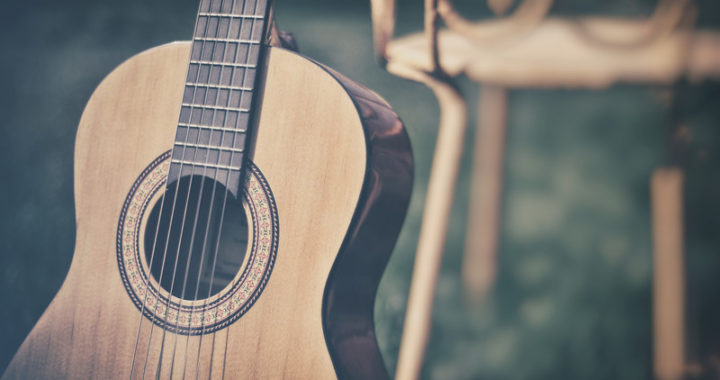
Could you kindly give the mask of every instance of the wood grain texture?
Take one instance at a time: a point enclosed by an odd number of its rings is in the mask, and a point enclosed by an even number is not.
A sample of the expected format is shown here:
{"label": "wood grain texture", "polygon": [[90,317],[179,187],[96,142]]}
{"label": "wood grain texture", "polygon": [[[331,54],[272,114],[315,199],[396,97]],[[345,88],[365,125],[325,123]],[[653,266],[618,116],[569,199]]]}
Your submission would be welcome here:
{"label": "wood grain texture", "polygon": [[[168,378],[174,362],[173,378],[182,378],[182,367],[188,376],[238,378],[336,378],[323,333],[322,309],[325,284],[350,224],[365,180],[367,155],[366,137],[355,104],[338,81],[314,63],[287,51],[274,48],[269,50],[267,75],[252,158],[269,183],[277,203],[280,235],[277,262],[263,294],[253,307],[235,323],[213,335],[189,337],[167,333],[164,344],[178,342],[174,359],[170,357],[173,350],[164,350],[160,378]],[[117,225],[123,202],[136,178],[149,163],[172,147],[189,54],[188,43],[174,43],[147,51],[127,61],[107,77],[92,96],[82,118],[77,137],[75,159],[75,186],[77,225],[76,249],[68,276],[58,294],[13,359],[3,378],[128,378],[140,313],[124,289],[117,267],[115,247]],[[155,376],[163,334],[156,327],[150,340],[151,322],[143,320],[133,378],[141,377],[147,354],[147,377]]]}

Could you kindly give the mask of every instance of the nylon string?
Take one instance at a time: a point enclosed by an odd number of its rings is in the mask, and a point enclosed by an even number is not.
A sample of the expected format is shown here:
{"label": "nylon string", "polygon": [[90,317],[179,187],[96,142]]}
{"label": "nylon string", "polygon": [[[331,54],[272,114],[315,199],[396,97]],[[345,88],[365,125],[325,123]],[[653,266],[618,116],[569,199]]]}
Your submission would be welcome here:
{"label": "nylon string", "polygon": [[[169,311],[169,302],[172,300],[176,277],[180,251],[182,247],[182,243],[186,221],[187,212],[190,205],[190,196],[195,176],[193,172],[190,176],[186,198],[183,208],[183,216],[181,221],[178,246],[176,252],[175,261],[173,267],[173,272],[170,284],[168,307],[167,305],[162,320],[162,336],[160,350],[156,372],[156,378],[160,378],[165,345],[165,341],[167,330],[167,318]],[[194,238],[195,229],[193,229],[189,246],[188,265],[189,265],[193,251],[192,246]],[[193,153],[193,158],[191,166],[195,167],[198,150],[197,146]],[[202,60],[202,53],[204,50],[207,40],[201,40],[202,47],[200,50],[200,60]],[[200,201],[202,198],[202,192],[205,181],[201,179],[199,194]],[[203,105],[207,103],[208,91],[206,90],[203,96]],[[215,27],[214,35],[217,36],[220,26],[220,22],[218,22]],[[212,13],[212,7],[215,0],[209,0],[208,9]],[[208,36],[208,25],[210,24],[209,19],[206,23],[204,36]],[[200,138],[201,134],[199,130],[196,139],[196,145],[200,145]],[[172,378],[172,373],[174,362],[174,354],[171,361],[171,371],[170,378]],[[197,83],[193,92],[193,105],[197,104],[194,100],[195,91],[197,90]],[[182,171],[180,171],[180,175],[178,179],[178,186],[182,175]],[[220,0],[220,9],[222,9],[222,5],[225,0]],[[198,65],[198,78],[200,75],[200,65]],[[182,298],[181,296],[178,303],[181,307]],[[203,168],[203,177],[207,168]],[[172,231],[172,222],[168,228]],[[160,284],[162,284],[162,272],[160,278]],[[213,109],[213,116],[217,110]],[[143,378],[144,380],[145,371],[143,371]],[[177,314],[179,319],[180,310]],[[210,58],[212,60],[213,51]],[[197,222],[197,212],[195,222]],[[152,335],[152,326],[150,335]],[[166,249],[165,253],[167,253],[167,244]],[[195,108],[191,106],[191,110]],[[209,155],[207,153],[206,160]],[[184,159],[180,161],[186,161]],[[168,241],[170,236],[168,235]],[[199,81],[194,82],[198,83]]]}
{"label": "nylon string", "polygon": [[[215,275],[215,267],[221,239],[222,229],[220,227],[217,237],[210,282],[207,296],[203,308],[206,306],[211,293]],[[205,334],[204,313],[201,322],[202,330],[200,334],[200,338],[196,360],[196,380],[199,376],[199,362],[202,343]],[[242,30],[242,23],[251,22],[250,35],[251,37],[257,22],[261,22],[260,27],[265,28],[267,20],[263,18],[259,20],[253,18],[249,19],[242,19],[240,30]],[[243,1],[243,14],[257,14],[258,6],[261,0],[255,0],[252,9],[248,7],[249,2]],[[212,369],[214,358],[214,351],[217,331],[212,331],[213,338],[211,345],[211,356],[209,362],[209,378],[212,378]],[[224,380],[226,364],[229,334],[230,330],[226,328],[225,335],[225,344],[223,356],[223,366],[222,377]],[[220,223],[222,225],[226,208],[228,193],[226,192],[224,196],[221,212]],[[263,33],[261,32],[261,38],[259,45],[257,61],[260,63],[261,52],[263,41]],[[243,180],[238,195],[241,199],[245,186]],[[251,58],[250,51],[250,46],[248,46],[248,63]],[[215,313],[213,324],[217,323],[217,313]],[[246,250],[250,249],[250,240],[248,237],[248,243]],[[263,14],[267,14],[266,9],[261,9]],[[245,77],[241,86],[246,87],[245,82]],[[258,75],[259,70],[256,70],[255,75]],[[253,96],[254,90],[248,96]],[[248,225],[253,222],[248,220]],[[251,102],[251,108],[255,105]],[[250,233],[249,227],[247,232]],[[256,79],[253,83],[257,83]],[[235,134],[234,138],[238,137]]]}
{"label": "nylon string", "polygon": [[[214,167],[213,186],[208,214],[208,220],[203,239],[200,262],[193,301],[197,301],[199,293],[199,285],[205,260],[205,256],[207,245],[218,177],[219,167]],[[178,305],[182,306],[185,296],[190,264],[192,259],[194,242],[203,196],[204,180],[201,180],[195,217],[193,223],[188,259],[186,265],[181,296]],[[210,283],[206,300],[202,307],[203,311],[211,295],[215,274],[217,258],[219,250],[225,211],[227,203],[228,192],[226,191],[223,199],[217,236],[213,257]],[[175,283],[175,279],[187,213],[190,202],[190,195],[194,175],[191,175],[184,207],[181,225],[180,237],[176,254],[169,296],[172,298],[172,294]],[[182,167],[185,160],[180,160],[180,174],[176,185],[168,230],[161,268],[160,276],[158,282],[162,283],[167,255],[170,232],[172,228],[180,179],[182,175]],[[156,372],[156,378],[160,378],[167,328],[166,322],[169,309],[167,306],[162,321],[163,334]],[[130,373],[131,378],[134,369],[145,304],[148,292],[147,289],[141,308],[135,345]],[[155,238],[151,255],[149,268],[151,273],[158,238],[159,226],[165,201],[165,192],[162,197]],[[200,366],[199,362],[203,336],[206,328],[205,323],[205,312],[202,311],[201,330],[196,360],[196,378],[198,378]],[[154,324],[153,324],[150,331],[143,369],[143,379],[146,373]],[[174,338],[170,377],[172,378],[174,367],[177,344],[177,332]],[[185,357],[182,374],[184,380],[186,372],[188,349],[190,336],[187,334],[185,345]],[[214,357],[215,335],[215,330],[213,336],[210,362],[209,367],[209,375],[211,378]],[[242,31],[244,22],[251,22],[250,34],[252,35],[256,20],[243,18],[240,22],[238,32]],[[223,377],[224,379],[229,334],[226,335],[223,363]],[[206,178],[209,156],[207,151],[202,178]],[[242,183],[238,192],[239,201],[242,201],[242,193],[244,189],[244,183]],[[192,305],[188,322],[188,329],[190,326],[195,307]],[[232,18],[228,22],[228,29],[226,38],[230,38]],[[246,65],[252,58],[250,51],[250,47],[248,44]],[[215,96],[214,106],[219,106],[218,103],[220,91],[218,90]],[[232,145],[234,148],[238,133],[233,131]],[[215,32],[215,37],[218,37],[221,22],[218,21]],[[212,125],[215,125],[217,110],[213,109]],[[245,80],[246,70],[242,70],[243,75],[241,87],[245,87]],[[238,71],[235,67],[231,78],[233,84]],[[226,183],[229,181],[231,170],[226,168]],[[222,63],[227,55],[227,42],[224,47]],[[204,36],[208,36],[209,21],[205,25]],[[236,0],[231,0],[230,13],[234,10]],[[195,83],[199,83],[200,67],[198,67]],[[253,96],[252,92],[248,95],[246,91],[241,91],[241,101],[243,96]],[[235,59],[240,52],[242,45],[238,43],[238,48],[235,53]],[[226,131],[222,129],[220,138],[221,145]],[[220,11],[224,8],[225,0],[220,0]],[[206,40],[201,41],[202,48],[200,49],[201,55],[205,46]],[[199,86],[195,85],[193,89],[193,100]],[[227,127],[227,111],[223,121],[223,126]],[[214,0],[209,1],[208,10],[212,9]],[[255,0],[253,10],[257,10],[259,1]],[[220,164],[221,155],[219,151],[216,164]],[[231,98],[229,93],[225,106],[228,106]],[[207,102],[207,90],[204,96],[203,105]],[[179,320],[179,312],[176,317],[175,323],[177,327]],[[192,114],[195,107],[191,107],[189,117],[192,118]],[[196,144],[200,142],[200,133],[198,133]],[[189,127],[186,132],[186,142],[189,135]],[[217,322],[217,314],[216,312],[213,324]],[[242,7],[247,9],[248,3],[244,3]],[[196,29],[199,19],[199,13],[196,21]],[[195,159],[198,149],[196,148],[194,154]],[[250,10],[243,10],[244,15]],[[202,2],[198,13],[202,10]],[[249,240],[245,250],[249,248]],[[230,152],[230,158],[235,152]],[[193,161],[192,166],[198,165]]]}
{"label": "nylon string", "polygon": [[[214,207],[215,192],[217,187],[219,167],[215,167],[213,177],[213,187],[211,192],[210,203],[208,213],[208,222],[206,226],[202,245],[200,262],[193,301],[196,301],[199,291],[199,286],[205,260],[205,255]],[[191,241],[190,245],[191,253],[187,263],[180,304],[180,306],[185,298],[186,287],[192,254],[193,243]],[[196,217],[193,226],[192,236],[194,240],[197,229],[197,224],[200,213],[200,207],[202,203],[203,191],[202,193],[202,186],[198,198]],[[187,357],[190,335],[186,335],[185,350],[185,357],[183,363],[182,377],[184,380],[187,366]],[[174,361],[178,338],[176,333],[175,335],[173,353],[173,362],[170,376],[172,379],[172,368],[174,368]],[[209,154],[206,155],[205,164],[203,170],[203,177],[206,177],[209,160]],[[222,63],[226,62],[228,43],[225,43],[222,56]],[[230,38],[232,20],[229,18],[227,28],[226,39]],[[235,76],[239,70],[235,67],[232,72],[230,83],[234,83]],[[190,328],[192,317],[195,307],[192,305],[188,322],[188,328]],[[216,93],[214,104],[218,106],[220,92],[219,89]],[[239,43],[232,61],[235,62],[240,50],[240,45]],[[220,144],[222,145],[226,130],[222,130],[220,134]],[[215,125],[217,111],[213,109],[212,125]],[[229,90],[228,97],[224,105],[228,108],[231,98]],[[229,181],[231,170],[226,168],[227,173],[225,183]],[[232,12],[235,4],[235,0],[231,0],[229,12]],[[223,127],[227,127],[227,111],[223,119]],[[219,20],[215,36],[219,37],[220,22]],[[233,132],[233,137],[232,146],[235,147],[235,140],[237,133]],[[221,0],[220,9],[222,11],[225,4],[225,0]],[[219,151],[216,164],[220,164],[221,155]],[[222,230],[222,219],[218,225],[218,229]],[[175,322],[176,326],[179,321],[179,312]],[[212,291],[212,284],[210,285],[208,298]],[[236,153],[231,151],[230,158]],[[214,261],[213,264],[213,269],[211,273],[214,274]],[[200,352],[200,345],[198,348],[198,357]],[[242,70],[244,76],[247,70]],[[241,26],[238,31],[242,30]]]}
{"label": "nylon string", "polygon": [[[131,380],[136,360],[137,352],[144,311],[149,291],[150,276],[152,276],[152,269],[159,233],[160,224],[166,196],[168,188],[162,195],[160,208],[151,255],[148,267],[148,286],[145,287],[145,293],[141,306],[134,348],[129,377]],[[168,230],[168,237],[171,228],[174,215],[174,207],[177,197],[179,185],[179,175],[176,187]],[[148,355],[150,348],[150,343],[152,336],[152,326],[146,351],[145,362],[143,370],[143,379],[144,377]],[[201,0],[198,9],[198,14],[196,18],[195,29],[197,29],[198,24],[202,7],[203,0]],[[160,278],[162,278],[162,273],[164,269],[165,256],[167,252],[167,242],[166,240],[165,250],[162,261]],[[182,169],[184,160],[180,160],[179,173],[182,174]],[[199,68],[194,82],[197,83],[200,75]],[[185,139],[187,141],[190,128],[187,128]],[[196,85],[193,90],[193,98],[197,89]],[[193,108],[191,108],[189,117],[192,117]],[[192,55],[192,47],[191,49],[191,57]],[[205,27],[207,30],[207,23]]]}
{"label": "nylon string", "polygon": [[[205,308],[211,293],[215,275],[215,266],[220,245],[222,230],[220,227],[217,236],[210,282],[207,296],[203,308]],[[199,361],[202,344],[205,333],[205,314],[204,312],[201,321],[201,330],[196,361],[196,380],[199,376]],[[211,356],[209,362],[209,378],[212,378],[212,368],[214,360],[214,351],[217,331],[212,332],[213,337],[211,345]],[[257,14],[258,5],[260,0],[256,0],[251,9],[248,9],[248,2],[244,1],[242,9],[243,15],[248,13]],[[226,363],[229,333],[229,329],[225,330],[226,338],[223,359],[223,366],[222,377],[224,380]],[[221,208],[220,225],[222,225],[227,204],[228,193],[226,192],[223,198],[223,203]],[[242,19],[240,29],[242,31],[242,23],[251,22],[250,35],[251,37],[258,21],[259,20],[251,18],[252,19]],[[242,201],[242,193],[245,187],[244,180],[238,193],[239,201]],[[258,55],[257,59],[259,64],[260,61],[262,45],[262,39],[259,44]],[[249,44],[248,48],[247,63],[251,58]],[[217,313],[215,313],[213,324],[217,323]],[[246,250],[250,249],[250,240],[248,237],[248,243]],[[241,86],[246,87],[245,83],[245,77]],[[261,23],[261,27],[265,28],[265,23]],[[248,96],[253,96],[254,90]],[[258,69],[254,75],[258,75]],[[247,92],[243,91],[243,97]],[[249,225],[253,221],[247,221]],[[251,103],[251,108],[255,105]],[[237,135],[232,138],[236,139]],[[264,33],[260,33],[261,37]],[[253,83],[257,83],[256,79]],[[248,227],[248,234],[250,232]]]}

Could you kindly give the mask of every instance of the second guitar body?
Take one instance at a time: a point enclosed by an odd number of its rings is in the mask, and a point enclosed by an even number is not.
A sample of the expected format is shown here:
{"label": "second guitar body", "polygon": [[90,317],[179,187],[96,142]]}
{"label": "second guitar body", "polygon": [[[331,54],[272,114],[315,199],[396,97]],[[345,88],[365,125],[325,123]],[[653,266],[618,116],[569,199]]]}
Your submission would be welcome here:
{"label": "second guitar body", "polygon": [[[239,263],[216,264],[236,269],[218,289],[209,288],[210,297],[190,297],[168,288],[151,268],[158,259],[151,255],[148,234],[160,233],[156,213],[163,196],[172,160],[183,160],[169,155],[178,130],[191,44],[175,42],[137,55],[112,72],[95,91],[80,121],[75,150],[76,247],[70,270],[63,286],[11,362],[2,379],[109,378],[387,378],[373,330],[373,303],[379,280],[399,232],[408,203],[412,181],[412,158],[408,138],[395,113],[376,94],[301,56],[279,48],[267,48],[256,123],[248,145],[246,173],[238,195],[243,207],[226,212],[243,212],[246,251]],[[189,215],[203,209],[190,202]],[[176,268],[185,265],[178,257]]]}

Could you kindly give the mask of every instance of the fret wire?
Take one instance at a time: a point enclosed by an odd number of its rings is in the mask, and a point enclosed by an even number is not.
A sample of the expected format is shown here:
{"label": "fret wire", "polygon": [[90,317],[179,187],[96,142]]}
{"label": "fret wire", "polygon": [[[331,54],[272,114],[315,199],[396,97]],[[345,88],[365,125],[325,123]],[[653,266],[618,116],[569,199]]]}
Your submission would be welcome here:
{"label": "fret wire", "polygon": [[201,163],[183,160],[175,159],[171,159],[171,163],[184,165],[197,166],[210,167],[218,169],[235,170],[240,170],[243,168],[234,166],[217,164],[205,163]]}
{"label": "fret wire", "polygon": [[221,42],[235,42],[243,44],[259,44],[262,42],[249,39],[224,38],[212,37],[194,37],[194,40],[200,41]]}
{"label": "fret wire", "polygon": [[218,61],[195,60],[194,60],[190,60],[190,63],[193,64],[207,65],[216,66],[238,67],[245,68],[256,68],[256,65],[243,63],[220,62]]}
{"label": "fret wire", "polygon": [[245,128],[233,128],[223,127],[207,126],[198,124],[188,123],[179,123],[178,126],[188,128],[203,129],[219,131],[231,132],[238,133],[244,133],[248,130]]}
{"label": "fret wire", "polygon": [[181,106],[185,107],[198,108],[215,110],[232,111],[244,113],[248,113],[249,111],[248,109],[233,107],[224,107],[208,105],[204,105],[189,103],[182,103]]}
{"label": "fret wire", "polygon": [[199,16],[212,17],[216,17],[223,18],[221,17],[232,18],[237,18],[258,19],[263,19],[266,17],[263,15],[259,15],[237,14],[227,14],[223,13],[205,12],[201,12],[200,11]]}
{"label": "fret wire", "polygon": [[175,145],[183,146],[184,147],[197,148],[217,150],[227,151],[237,153],[243,153],[245,149],[239,148],[232,148],[228,147],[218,146],[199,144],[195,144],[179,142],[175,142]]}
{"label": "fret wire", "polygon": [[265,20],[253,20],[253,24],[251,30],[251,35],[250,33],[251,40],[253,37],[257,37],[261,39],[266,26],[265,24]]}
{"label": "fret wire", "polygon": [[202,87],[223,90],[248,91],[253,91],[253,87],[235,86],[224,85],[204,83],[194,82],[187,82],[186,84],[187,86]]}

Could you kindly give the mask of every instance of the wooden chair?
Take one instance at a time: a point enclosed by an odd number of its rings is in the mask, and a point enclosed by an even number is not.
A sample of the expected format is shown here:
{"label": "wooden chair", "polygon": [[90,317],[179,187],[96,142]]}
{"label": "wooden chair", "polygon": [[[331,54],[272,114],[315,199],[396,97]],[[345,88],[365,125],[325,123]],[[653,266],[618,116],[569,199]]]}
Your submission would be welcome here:
{"label": "wooden chair", "polygon": [[[437,95],[440,111],[440,123],[418,245],[396,375],[401,380],[418,378],[429,334],[433,301],[459,169],[467,120],[467,106],[453,80],[462,74],[481,85],[473,163],[471,204],[462,277],[469,297],[480,300],[494,284],[496,272],[508,89],[517,88],[571,88],[602,89],[617,83],[672,85],[681,75],[696,82],[709,78],[720,78],[720,32],[693,28],[695,8],[691,0],[660,0],[654,14],[647,20],[590,17],[584,18],[548,18],[552,0],[524,0],[510,16],[479,22],[469,21],[456,12],[449,0],[425,0],[424,31],[394,39],[395,6],[393,0],[371,0],[375,50],[378,59],[390,73],[426,84]],[[659,168],[653,173],[651,184],[654,255],[653,309],[654,329],[654,371],[658,379],[679,379],[685,374],[684,321],[684,276],[682,208],[683,173],[679,166]],[[513,2],[508,0],[487,0],[492,10],[501,15]],[[446,28],[438,28],[441,20]]]}

